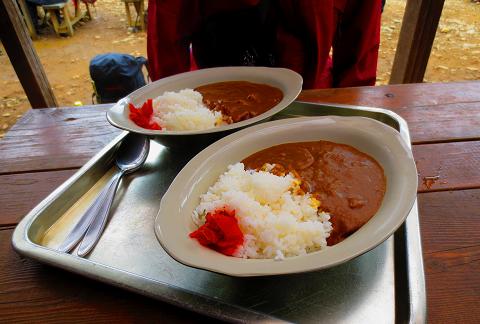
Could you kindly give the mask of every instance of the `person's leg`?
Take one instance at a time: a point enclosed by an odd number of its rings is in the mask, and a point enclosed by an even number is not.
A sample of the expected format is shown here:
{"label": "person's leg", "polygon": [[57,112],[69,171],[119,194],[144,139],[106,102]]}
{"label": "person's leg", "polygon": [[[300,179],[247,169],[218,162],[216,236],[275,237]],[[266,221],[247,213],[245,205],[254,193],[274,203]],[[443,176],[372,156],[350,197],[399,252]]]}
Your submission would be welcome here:
{"label": "person's leg", "polygon": [[369,1],[357,0],[336,0],[337,4],[341,4],[336,9],[338,14],[337,31],[333,45],[333,71],[334,87],[366,86],[375,84],[378,55],[378,51],[380,42],[381,0],[373,0]]}
{"label": "person's leg", "polygon": [[152,81],[175,74],[189,71],[190,67],[190,43],[189,36],[193,29],[192,24],[198,19],[195,2],[190,0],[178,1],[173,0],[167,1],[162,1],[150,0],[148,6],[147,35],[147,49],[149,65],[149,73]]}
{"label": "person's leg", "polygon": [[323,88],[330,88],[332,83],[331,72],[330,50],[334,33],[333,10],[333,0],[306,0],[302,1],[292,0],[284,0],[280,2],[281,8],[280,25],[277,34],[277,39],[279,51],[278,55],[279,66],[289,68],[296,71],[301,74],[304,80],[304,89]]}

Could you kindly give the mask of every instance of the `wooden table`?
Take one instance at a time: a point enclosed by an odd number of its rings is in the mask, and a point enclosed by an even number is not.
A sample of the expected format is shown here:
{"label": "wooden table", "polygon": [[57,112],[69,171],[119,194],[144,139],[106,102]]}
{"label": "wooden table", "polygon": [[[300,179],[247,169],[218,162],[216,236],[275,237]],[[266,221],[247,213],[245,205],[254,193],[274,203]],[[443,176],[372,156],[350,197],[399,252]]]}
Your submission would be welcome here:
{"label": "wooden table", "polygon": [[[421,84],[305,91],[300,99],[329,103],[339,103],[389,108],[407,119],[411,131],[414,154],[419,173],[419,204],[428,300],[428,318],[431,323],[480,323],[480,81],[463,83]],[[11,249],[11,237],[14,227],[27,212],[70,176],[119,132],[107,123],[104,113],[108,105],[59,109],[31,110],[15,125],[0,143],[0,321],[76,321],[100,321],[139,322],[172,321],[192,322],[199,319],[197,315],[166,304],[96,282],[19,256]],[[437,177],[437,181],[424,181],[425,177]]]}

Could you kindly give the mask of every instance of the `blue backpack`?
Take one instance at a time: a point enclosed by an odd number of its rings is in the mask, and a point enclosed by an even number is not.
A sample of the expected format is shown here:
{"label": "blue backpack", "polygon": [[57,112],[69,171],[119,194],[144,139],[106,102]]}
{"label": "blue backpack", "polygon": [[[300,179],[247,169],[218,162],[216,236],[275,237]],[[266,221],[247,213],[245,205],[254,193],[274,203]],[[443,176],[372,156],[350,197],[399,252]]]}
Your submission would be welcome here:
{"label": "blue backpack", "polygon": [[144,65],[147,67],[147,60],[143,57],[135,57],[127,54],[111,53],[96,55],[90,62],[89,68],[94,90],[92,97],[92,102],[95,95],[98,103],[112,103],[116,102],[130,93],[146,84],[142,69]]}

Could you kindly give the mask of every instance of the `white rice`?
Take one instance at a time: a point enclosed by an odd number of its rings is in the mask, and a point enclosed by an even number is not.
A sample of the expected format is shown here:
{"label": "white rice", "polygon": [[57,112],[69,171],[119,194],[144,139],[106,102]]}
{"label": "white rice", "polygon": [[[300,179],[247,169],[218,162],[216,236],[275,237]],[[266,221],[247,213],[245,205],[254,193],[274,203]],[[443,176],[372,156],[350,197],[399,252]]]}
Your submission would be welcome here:
{"label": "white rice", "polygon": [[153,100],[153,113],[152,120],[161,126],[165,130],[175,130],[179,131],[190,130],[202,130],[212,128],[223,123],[222,112],[212,111],[205,106],[202,101],[202,94],[191,89],[184,89],[177,92],[166,92]]}
{"label": "white rice", "polygon": [[286,257],[296,256],[326,248],[326,240],[330,234],[332,228],[329,214],[318,210],[319,202],[309,194],[302,194],[299,190],[300,181],[296,179],[290,174],[282,177],[265,171],[244,170],[244,166],[241,162],[228,166],[228,171],[221,175],[216,183],[210,188],[206,194],[201,195],[199,204],[193,214],[193,219],[198,226],[204,225],[206,213],[225,207],[229,209],[234,209],[240,228],[245,238],[243,246],[236,252],[235,256],[246,258],[267,258],[280,260]]}

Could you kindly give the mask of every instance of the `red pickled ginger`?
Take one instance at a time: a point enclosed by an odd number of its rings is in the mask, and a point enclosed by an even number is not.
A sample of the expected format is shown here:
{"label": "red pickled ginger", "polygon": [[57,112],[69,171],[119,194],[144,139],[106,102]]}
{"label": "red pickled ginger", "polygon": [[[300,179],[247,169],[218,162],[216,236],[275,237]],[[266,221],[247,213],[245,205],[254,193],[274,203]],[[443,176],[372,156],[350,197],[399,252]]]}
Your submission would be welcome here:
{"label": "red pickled ginger", "polygon": [[212,213],[207,213],[205,224],[200,227],[195,231],[189,234],[190,237],[197,239],[200,244],[226,255],[230,256],[234,255],[237,250],[244,242],[244,236],[239,227],[238,222],[235,216],[235,211],[229,211],[225,209],[219,209]]}

